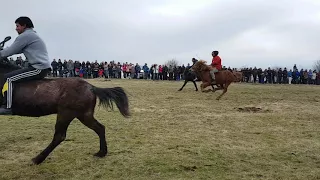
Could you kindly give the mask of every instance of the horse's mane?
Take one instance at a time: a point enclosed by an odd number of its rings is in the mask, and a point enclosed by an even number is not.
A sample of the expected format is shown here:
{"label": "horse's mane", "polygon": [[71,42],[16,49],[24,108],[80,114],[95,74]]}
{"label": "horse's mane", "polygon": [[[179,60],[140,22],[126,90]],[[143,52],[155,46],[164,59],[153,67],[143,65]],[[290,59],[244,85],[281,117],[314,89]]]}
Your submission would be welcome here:
{"label": "horse's mane", "polygon": [[207,65],[205,60],[200,60],[198,61],[194,64],[192,68],[197,71],[205,71],[210,70],[209,66]]}

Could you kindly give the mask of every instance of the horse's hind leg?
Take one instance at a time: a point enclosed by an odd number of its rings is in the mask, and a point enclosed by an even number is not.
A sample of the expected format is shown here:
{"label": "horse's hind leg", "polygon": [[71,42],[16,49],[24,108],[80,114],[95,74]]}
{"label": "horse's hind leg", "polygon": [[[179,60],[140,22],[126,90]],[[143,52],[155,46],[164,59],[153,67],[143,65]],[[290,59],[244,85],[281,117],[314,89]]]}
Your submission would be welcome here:
{"label": "horse's hind leg", "polygon": [[78,117],[78,118],[84,125],[96,132],[96,133],[99,137],[100,141],[100,148],[99,152],[94,155],[98,157],[103,157],[107,155],[107,144],[105,136],[105,126],[100,123],[94,118],[92,113],[91,113]]}
{"label": "horse's hind leg", "polygon": [[38,164],[42,163],[46,158],[61,142],[65,140],[66,136],[67,129],[69,125],[71,122],[75,117],[73,113],[68,111],[62,111],[64,112],[59,112],[57,115],[57,120],[55,126],[55,131],[54,136],[52,142],[48,145],[46,149],[45,149],[39,154],[34,158],[32,159],[33,163]]}
{"label": "horse's hind leg", "polygon": [[204,83],[202,83],[201,86],[201,91],[204,92],[208,92],[212,90],[206,90],[204,89],[210,85],[210,83],[206,82]]}
{"label": "horse's hind leg", "polygon": [[187,83],[188,81],[186,79],[183,85],[178,91],[181,91]]}

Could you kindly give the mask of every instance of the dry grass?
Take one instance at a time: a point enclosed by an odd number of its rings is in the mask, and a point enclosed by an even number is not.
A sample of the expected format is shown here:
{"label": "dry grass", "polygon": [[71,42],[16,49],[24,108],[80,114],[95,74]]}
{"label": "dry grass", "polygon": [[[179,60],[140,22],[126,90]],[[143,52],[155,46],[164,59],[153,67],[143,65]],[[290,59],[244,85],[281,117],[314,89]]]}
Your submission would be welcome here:
{"label": "dry grass", "polygon": [[219,102],[214,99],[222,92],[210,93],[195,92],[192,84],[188,84],[182,92],[177,92],[183,82],[160,82],[128,80],[118,80],[108,81],[90,80],[94,84],[101,87],[123,86],[129,94],[132,118],[124,119],[117,111],[111,112],[98,108],[95,115],[106,127],[106,132],[109,148],[109,156],[101,159],[93,157],[94,153],[98,151],[99,145],[98,137],[95,133],[84,126],[77,120],[73,121],[68,129],[67,140],[54,150],[47,160],[39,166],[31,165],[31,158],[48,145],[53,135],[55,116],[50,116],[38,118],[10,117],[2,116],[0,120],[0,179],[320,179],[320,121],[318,112],[320,105],[319,86],[259,85],[232,84],[227,94]]}

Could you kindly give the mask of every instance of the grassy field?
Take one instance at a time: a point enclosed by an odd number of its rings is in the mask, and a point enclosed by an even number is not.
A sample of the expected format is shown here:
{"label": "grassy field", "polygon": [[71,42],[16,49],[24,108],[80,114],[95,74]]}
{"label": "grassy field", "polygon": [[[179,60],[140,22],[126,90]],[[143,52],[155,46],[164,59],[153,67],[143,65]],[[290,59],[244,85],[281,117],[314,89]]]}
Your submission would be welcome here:
{"label": "grassy field", "polygon": [[31,164],[31,159],[49,144],[53,135],[56,115],[37,118],[13,117],[0,116],[0,179],[132,179],[265,179],[320,179],[320,117],[319,113],[320,101],[320,86],[232,84],[227,93],[219,102],[214,99],[222,92],[208,93],[195,92],[192,84],[188,84],[182,92],[177,91],[181,86],[183,82],[157,82],[140,80],[114,80],[110,81],[96,80],[89,80],[92,84],[102,87],[123,86],[128,93],[132,117],[128,119],[123,118],[118,111],[108,111],[97,107],[96,118],[106,126],[106,133],[109,150],[109,156],[99,159],[92,156],[99,150],[99,140],[97,135],[78,121],[74,120],[69,127],[67,134],[67,140],[57,147],[44,163],[38,166]]}

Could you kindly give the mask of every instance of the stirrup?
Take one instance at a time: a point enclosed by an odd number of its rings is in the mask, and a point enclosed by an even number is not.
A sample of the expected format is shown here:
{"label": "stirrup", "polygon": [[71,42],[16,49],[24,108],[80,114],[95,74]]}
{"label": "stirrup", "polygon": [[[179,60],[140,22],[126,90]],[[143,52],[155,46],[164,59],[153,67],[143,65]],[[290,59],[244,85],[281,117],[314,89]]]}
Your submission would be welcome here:
{"label": "stirrup", "polygon": [[11,109],[0,108],[0,115],[12,115],[13,114]]}

